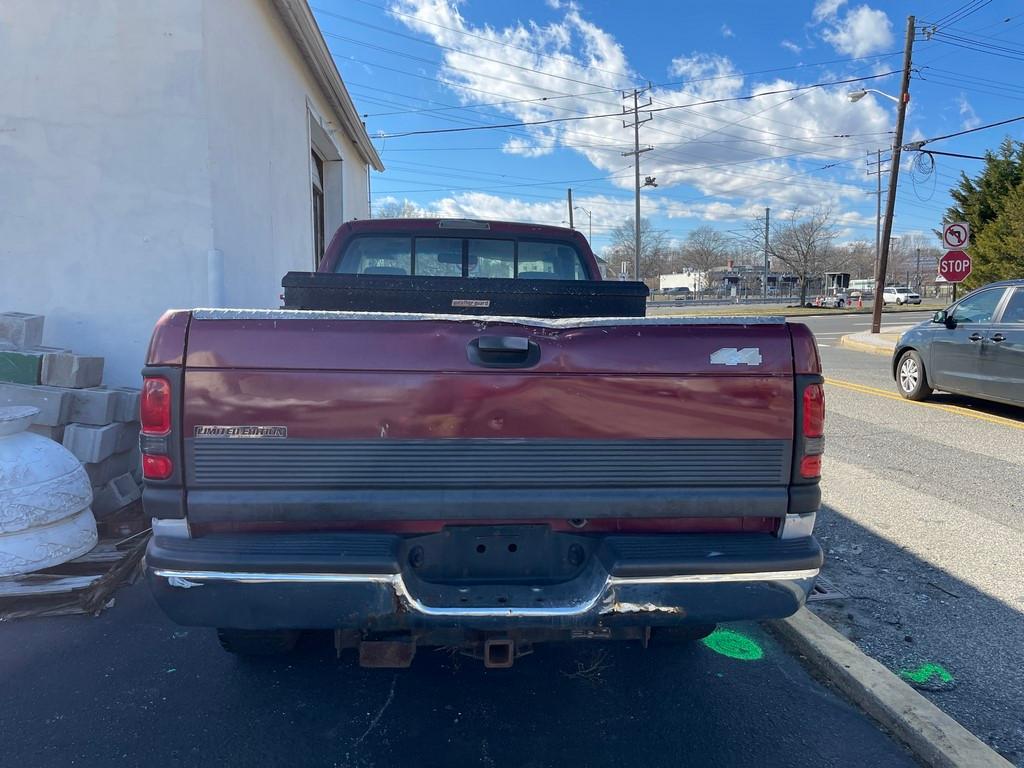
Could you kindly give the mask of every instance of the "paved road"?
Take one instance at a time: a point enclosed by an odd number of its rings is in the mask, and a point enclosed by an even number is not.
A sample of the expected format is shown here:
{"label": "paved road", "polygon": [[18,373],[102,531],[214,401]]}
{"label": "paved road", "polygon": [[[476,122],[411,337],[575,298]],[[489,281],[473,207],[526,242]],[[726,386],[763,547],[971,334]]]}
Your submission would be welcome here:
{"label": "paved road", "polygon": [[[1024,764],[1024,548],[1024,410],[940,393],[927,406],[911,403],[896,396],[887,358],[838,347],[839,335],[865,328],[868,318],[834,317],[799,318],[817,333],[826,377],[827,429],[823,490],[825,508],[818,530],[827,552],[824,575],[850,598],[818,604],[815,610],[849,635],[867,652],[894,670],[927,673],[926,664],[940,664],[954,679],[946,682],[939,673],[928,679],[930,698],[1015,763]],[[884,319],[887,326],[913,322],[903,314]]]}
{"label": "paved road", "polygon": [[118,594],[117,605],[97,618],[77,617],[25,620],[0,628],[0,729],[4,764],[14,766],[299,766],[611,766],[914,766],[911,758],[861,714],[815,680],[759,626],[737,627],[763,649],[763,659],[743,662],[717,654],[703,645],[641,649],[639,644],[548,646],[518,661],[512,670],[484,670],[481,663],[435,651],[422,651],[409,671],[361,670],[351,658],[335,659],[329,636],[312,635],[297,656],[264,663],[245,663],[220,651],[211,631],[179,629],[164,618],[141,583]]}

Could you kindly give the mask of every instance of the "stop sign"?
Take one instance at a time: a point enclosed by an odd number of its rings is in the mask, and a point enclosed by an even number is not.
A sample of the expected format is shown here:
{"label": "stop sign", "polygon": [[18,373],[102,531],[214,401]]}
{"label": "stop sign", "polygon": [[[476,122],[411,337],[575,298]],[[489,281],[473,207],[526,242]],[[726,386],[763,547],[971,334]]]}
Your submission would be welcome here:
{"label": "stop sign", "polygon": [[951,250],[941,257],[938,267],[939,274],[949,283],[959,283],[968,277],[972,270],[972,262],[970,256],[965,252],[961,250]]}

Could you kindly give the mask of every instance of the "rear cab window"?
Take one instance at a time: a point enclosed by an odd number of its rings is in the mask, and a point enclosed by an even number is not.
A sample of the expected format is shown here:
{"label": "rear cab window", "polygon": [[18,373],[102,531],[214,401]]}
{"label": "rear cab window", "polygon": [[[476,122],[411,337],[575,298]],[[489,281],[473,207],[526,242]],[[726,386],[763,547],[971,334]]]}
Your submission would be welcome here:
{"label": "rear cab window", "polygon": [[339,274],[402,275],[519,279],[590,280],[584,260],[576,248],[570,243],[535,239],[358,235],[347,243],[335,269]]}
{"label": "rear cab window", "polygon": [[347,247],[343,258],[339,265],[338,272],[357,274],[408,275],[412,274],[410,239],[405,237],[394,237],[378,236],[355,238]]}

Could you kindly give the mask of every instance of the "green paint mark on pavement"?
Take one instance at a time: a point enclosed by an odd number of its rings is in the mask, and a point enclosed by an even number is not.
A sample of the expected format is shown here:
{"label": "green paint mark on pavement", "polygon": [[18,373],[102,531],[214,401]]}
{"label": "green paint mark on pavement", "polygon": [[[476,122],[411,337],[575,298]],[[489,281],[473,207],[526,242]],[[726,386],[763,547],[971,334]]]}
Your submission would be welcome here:
{"label": "green paint mark on pavement", "polygon": [[933,677],[937,677],[940,682],[945,684],[952,683],[954,678],[945,668],[940,665],[932,663],[925,663],[913,670],[907,669],[899,671],[899,676],[912,683],[919,684],[924,684],[929,682]]}
{"label": "green paint mark on pavement", "polygon": [[702,640],[703,644],[710,649],[729,658],[746,661],[753,661],[763,659],[764,651],[756,641],[740,633],[733,630],[719,628]]}

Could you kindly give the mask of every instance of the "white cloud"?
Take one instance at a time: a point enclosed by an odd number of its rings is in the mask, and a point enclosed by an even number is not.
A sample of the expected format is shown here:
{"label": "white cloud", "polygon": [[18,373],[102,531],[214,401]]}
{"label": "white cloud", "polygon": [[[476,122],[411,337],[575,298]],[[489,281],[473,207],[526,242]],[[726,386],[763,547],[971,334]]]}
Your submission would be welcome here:
{"label": "white cloud", "polygon": [[865,56],[893,46],[893,26],[885,12],[862,5],[847,12],[842,18],[832,16],[821,36],[839,52],[856,57]]}
{"label": "white cloud", "polygon": [[723,23],[720,29],[721,35],[725,38],[731,38],[735,37],[735,33],[728,24]]}
{"label": "white cloud", "polygon": [[[642,174],[656,176],[660,188],[645,195],[645,214],[719,221],[744,218],[754,209],[825,206],[852,208],[863,203],[861,172],[864,149],[886,141],[892,118],[874,99],[851,105],[844,86],[665,110],[665,106],[686,105],[793,87],[827,77],[814,70],[801,79],[764,81],[742,75],[728,57],[700,51],[674,57],[669,65],[670,78],[681,82],[652,89],[654,119],[641,129],[641,141],[656,148],[643,156]],[[605,200],[603,221],[630,216],[633,179],[628,159],[620,154],[632,145],[632,131],[622,127],[620,91],[639,81],[616,37],[585,19],[578,8],[562,1],[558,18],[546,24],[524,21],[497,28],[468,21],[453,0],[393,0],[397,21],[430,40],[457,50],[445,50],[439,73],[460,104],[511,102],[486,108],[518,121],[612,114],[606,117],[522,127],[499,135],[503,151],[526,159],[566,150],[581,156],[624,195],[623,201]],[[565,214],[563,201],[523,202],[516,194],[528,199],[541,192],[556,197],[555,187],[530,188],[530,193],[509,190],[511,197],[475,192],[449,195],[430,204],[439,215],[492,217],[560,223]],[[837,139],[833,134],[855,134],[856,139]],[[847,163],[825,172],[820,170],[831,163]]]}
{"label": "white cloud", "polygon": [[958,99],[958,103],[959,113],[962,120],[961,129],[965,130],[974,128],[981,124],[981,119],[979,118],[963,93],[961,93]]}
{"label": "white cloud", "polygon": [[800,54],[802,50],[801,46],[787,39],[780,42],[780,46],[795,54]]}
{"label": "white cloud", "polygon": [[846,3],[846,0],[820,0],[815,5],[812,14],[815,23],[819,23],[825,20],[835,17],[840,7]]}
{"label": "white cloud", "polygon": [[518,155],[533,158],[552,154],[555,150],[556,146],[555,142],[548,142],[540,141],[536,142],[518,137],[509,137],[502,146],[502,151],[507,154]]}

